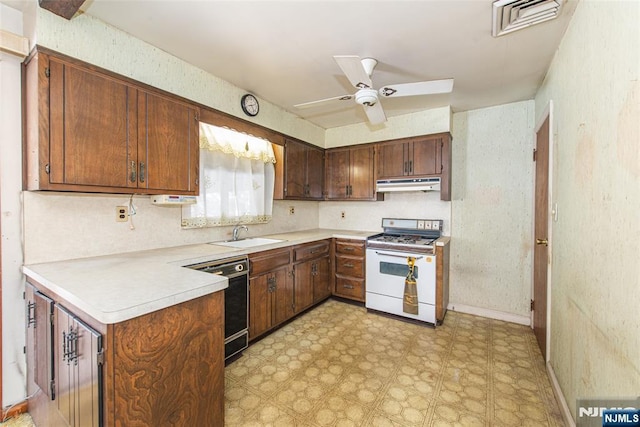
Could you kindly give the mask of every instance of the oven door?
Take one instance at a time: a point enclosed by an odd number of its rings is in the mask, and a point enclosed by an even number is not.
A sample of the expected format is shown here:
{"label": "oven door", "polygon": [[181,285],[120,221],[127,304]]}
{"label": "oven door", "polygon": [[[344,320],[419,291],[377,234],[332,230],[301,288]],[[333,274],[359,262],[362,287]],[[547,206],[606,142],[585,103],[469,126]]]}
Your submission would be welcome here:
{"label": "oven door", "polygon": [[[416,253],[390,251],[386,249],[368,248],[366,258],[366,307],[372,309],[402,316],[435,323],[436,275],[436,257],[432,255]],[[414,273],[416,279],[419,309],[419,315],[414,315],[402,312],[405,282],[408,271],[407,257],[416,258]]]}

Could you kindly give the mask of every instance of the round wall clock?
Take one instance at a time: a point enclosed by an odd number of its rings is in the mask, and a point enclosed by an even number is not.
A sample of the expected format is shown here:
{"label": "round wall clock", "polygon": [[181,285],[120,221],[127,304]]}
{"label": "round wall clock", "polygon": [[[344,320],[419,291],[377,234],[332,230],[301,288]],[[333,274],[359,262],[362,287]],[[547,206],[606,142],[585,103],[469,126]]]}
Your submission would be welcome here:
{"label": "round wall clock", "polygon": [[252,117],[257,115],[259,111],[259,104],[257,99],[254,95],[250,94],[244,94],[241,99],[241,107],[245,114]]}

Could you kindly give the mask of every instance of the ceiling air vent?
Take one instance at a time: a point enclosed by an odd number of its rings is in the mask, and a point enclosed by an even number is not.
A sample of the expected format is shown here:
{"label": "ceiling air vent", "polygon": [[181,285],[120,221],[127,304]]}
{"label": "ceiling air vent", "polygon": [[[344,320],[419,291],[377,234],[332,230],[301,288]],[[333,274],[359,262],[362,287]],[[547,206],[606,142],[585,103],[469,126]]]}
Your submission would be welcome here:
{"label": "ceiling air vent", "polygon": [[563,0],[498,0],[493,3],[493,24],[492,35],[496,37],[537,24],[556,18]]}

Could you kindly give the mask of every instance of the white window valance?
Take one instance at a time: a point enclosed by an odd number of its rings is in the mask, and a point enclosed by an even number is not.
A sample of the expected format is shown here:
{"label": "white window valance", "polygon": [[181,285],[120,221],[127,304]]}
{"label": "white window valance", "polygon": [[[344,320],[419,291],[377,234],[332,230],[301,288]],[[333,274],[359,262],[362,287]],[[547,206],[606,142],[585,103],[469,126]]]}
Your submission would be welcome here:
{"label": "white window valance", "polygon": [[276,160],[271,143],[267,140],[226,128],[200,123],[200,186],[196,204],[183,207],[182,214],[182,228],[198,228],[242,224],[267,223],[272,217],[273,194],[275,179],[275,165]]}
{"label": "white window valance", "polygon": [[266,163],[275,163],[276,159],[270,142],[264,139],[240,132],[224,127],[202,124],[200,128],[200,148],[209,151],[219,151],[227,154],[231,154],[239,158],[245,158],[253,160],[260,160]]}

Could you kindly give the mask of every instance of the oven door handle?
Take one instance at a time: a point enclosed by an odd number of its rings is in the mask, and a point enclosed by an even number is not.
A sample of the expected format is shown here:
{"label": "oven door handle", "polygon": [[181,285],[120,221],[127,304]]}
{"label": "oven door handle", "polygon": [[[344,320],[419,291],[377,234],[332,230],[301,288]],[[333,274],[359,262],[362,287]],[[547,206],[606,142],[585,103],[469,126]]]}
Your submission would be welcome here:
{"label": "oven door handle", "polygon": [[[406,259],[408,258],[408,256],[402,255],[392,254],[375,251],[375,252],[377,255],[394,257]],[[412,257],[418,260],[423,258],[423,256],[420,256],[418,257]]]}

